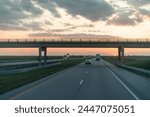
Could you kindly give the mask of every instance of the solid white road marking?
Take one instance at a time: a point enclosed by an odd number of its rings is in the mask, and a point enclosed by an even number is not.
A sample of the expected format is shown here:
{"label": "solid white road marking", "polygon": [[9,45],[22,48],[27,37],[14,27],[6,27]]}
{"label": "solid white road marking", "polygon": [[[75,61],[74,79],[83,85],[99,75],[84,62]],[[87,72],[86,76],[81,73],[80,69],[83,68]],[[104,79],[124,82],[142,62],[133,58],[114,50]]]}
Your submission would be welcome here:
{"label": "solid white road marking", "polygon": [[122,84],[127,90],[136,100],[141,100],[127,87],[115,74],[111,71],[113,70],[111,70],[107,67],[106,67],[109,72]]}
{"label": "solid white road marking", "polygon": [[83,81],[82,79],[79,84],[82,85]]}

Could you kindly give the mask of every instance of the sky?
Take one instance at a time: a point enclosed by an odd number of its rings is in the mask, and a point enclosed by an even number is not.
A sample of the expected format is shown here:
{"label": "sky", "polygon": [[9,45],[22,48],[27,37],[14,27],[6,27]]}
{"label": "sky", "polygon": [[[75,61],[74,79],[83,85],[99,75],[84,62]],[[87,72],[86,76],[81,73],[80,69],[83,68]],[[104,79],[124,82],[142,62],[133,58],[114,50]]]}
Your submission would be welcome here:
{"label": "sky", "polygon": [[[29,38],[27,39],[36,38],[85,38],[105,37],[114,38],[118,37],[125,38],[150,38],[150,0],[0,0],[0,39],[20,39]],[[92,53],[94,54],[98,52],[115,55],[117,50],[111,49],[114,51],[109,51],[109,49],[93,49]],[[20,50],[6,49],[8,53],[6,53],[0,49],[0,55],[5,54],[21,54]],[[84,49],[74,49],[70,50],[71,49],[66,49],[68,53],[81,54],[84,54]],[[36,50],[31,49],[23,49],[25,54],[36,54]],[[132,50],[132,53],[130,53],[131,49],[127,49],[127,54],[132,54],[140,53],[141,50],[137,49]],[[52,54],[59,54],[60,50],[59,49],[53,49]],[[149,54],[149,49],[143,49],[142,48],[142,53]],[[63,52],[60,54],[65,54],[66,51],[61,50]],[[86,49],[85,54],[87,50],[90,51],[90,49]],[[83,51],[80,53],[78,52],[81,50]],[[51,51],[49,49],[49,54]]]}

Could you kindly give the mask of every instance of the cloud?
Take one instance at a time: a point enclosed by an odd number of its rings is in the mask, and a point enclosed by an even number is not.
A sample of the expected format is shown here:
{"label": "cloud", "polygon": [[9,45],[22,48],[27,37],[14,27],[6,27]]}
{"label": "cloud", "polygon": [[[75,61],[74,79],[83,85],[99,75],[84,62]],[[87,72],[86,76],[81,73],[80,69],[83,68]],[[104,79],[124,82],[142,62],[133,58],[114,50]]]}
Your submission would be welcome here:
{"label": "cloud", "polygon": [[20,7],[21,6],[19,6],[13,2],[12,2],[8,0],[1,0],[0,3],[0,23],[9,23],[9,21],[12,22],[12,20],[18,19],[16,20],[21,19],[27,17],[27,14],[24,13]]}
{"label": "cloud", "polygon": [[31,13],[32,16],[36,16],[42,14],[43,12],[40,8],[35,6],[31,1],[32,0],[21,0],[20,4],[19,4],[22,8],[23,10],[29,13]]}
{"label": "cloud", "polygon": [[40,31],[44,29],[41,28],[42,24],[41,22],[31,22],[29,23],[23,23],[23,27],[26,27],[24,28],[29,29],[35,31]]}
{"label": "cloud", "polygon": [[[37,31],[43,31],[42,27],[46,26],[45,30],[48,31],[55,33],[62,32],[73,31],[74,29],[91,28],[89,32],[93,30],[93,33],[97,31],[94,30],[94,23],[84,24],[84,22],[80,25],[74,25],[74,23],[73,22],[69,22],[65,24],[63,22],[64,21],[63,16],[60,11],[59,8],[61,8],[65,10],[67,14],[71,15],[74,18],[78,18],[75,16],[81,16],[92,21],[93,22],[103,20],[108,25],[130,26],[134,26],[144,21],[146,17],[147,18],[150,18],[150,9],[147,9],[146,5],[150,5],[150,0],[128,0],[124,3],[128,4],[124,6],[120,4],[121,5],[117,7],[117,10],[114,6],[120,5],[114,3],[118,1],[116,0],[110,0],[111,1],[116,1],[114,2],[110,2],[108,3],[109,0],[57,0],[0,0],[0,30],[21,30],[26,31],[30,30]],[[57,29],[54,28],[55,24],[58,24],[54,21],[52,21],[46,17],[39,21],[38,20],[34,21],[33,22],[32,18],[36,18],[38,19],[44,12],[47,16],[53,14],[53,19],[57,18],[61,18],[62,24],[60,29],[57,26]],[[45,12],[45,10],[47,10],[52,13],[46,14],[49,12]],[[51,29],[46,29],[47,27],[49,28],[54,27]],[[123,1],[125,0],[121,0],[119,1]],[[80,20],[80,18],[76,20]],[[61,27],[62,26],[64,26],[64,28]]]}
{"label": "cloud", "polygon": [[20,21],[16,21],[18,22],[9,23],[5,24],[7,23],[0,23],[0,30],[11,31],[16,30],[29,31],[29,30],[36,31],[42,31],[43,29],[41,27],[42,24],[39,22],[33,22],[27,23]]}
{"label": "cloud", "polygon": [[[108,25],[126,26],[134,26],[138,24],[143,22],[145,20],[145,16],[146,17],[150,18],[150,10],[146,9],[148,8],[147,5],[150,5],[150,0],[131,0],[123,1],[125,0],[121,0],[119,1],[123,3],[121,4],[118,4],[117,0],[115,1],[112,0],[111,3],[116,6],[117,6],[117,8],[116,13],[112,16],[114,17],[109,18],[106,23]],[[125,5],[123,5],[124,2]],[[115,3],[116,1],[116,5]]]}
{"label": "cloud", "polygon": [[150,0],[128,0],[127,2],[128,4],[133,6],[135,9],[135,10],[140,17],[140,18],[144,19],[144,17],[146,17],[150,18],[150,9],[149,8],[150,4]]}
{"label": "cloud", "polygon": [[136,25],[137,22],[135,18],[130,18],[129,15],[130,17],[130,13],[120,13],[116,15],[111,19],[107,21],[108,26],[109,25],[113,25],[124,26],[132,26]]}
{"label": "cloud", "polygon": [[81,39],[94,38],[92,39],[97,38],[120,38],[118,36],[104,35],[100,35],[90,34],[82,33],[68,34],[59,34],[45,33],[31,33],[33,34],[29,34],[28,36],[34,38],[40,37],[38,38],[43,37],[47,38],[45,37],[49,38],[51,37],[60,38],[83,38]]}
{"label": "cloud", "polygon": [[95,26],[93,24],[89,24],[77,25],[72,24],[68,23],[64,23],[64,26],[69,27],[68,29],[72,29],[83,28],[93,28]]}
{"label": "cloud", "polygon": [[8,24],[1,24],[0,22],[0,30],[6,31],[19,30],[26,31],[29,30],[25,27],[17,24],[18,25]]}
{"label": "cloud", "polygon": [[95,26],[93,24],[89,24],[77,25],[72,24],[68,23],[63,23],[64,27],[65,28],[60,29],[62,28],[57,29],[53,29],[47,30],[47,32],[54,33],[58,33],[67,32],[71,32],[75,29],[82,28],[92,28]]}
{"label": "cloud", "polygon": [[44,23],[47,25],[54,25],[49,21],[47,20],[46,19]]}
{"label": "cloud", "polygon": [[0,0],[0,29],[3,30],[3,29],[8,30],[6,29],[11,30],[21,30],[19,29],[25,30],[25,28],[21,26],[23,22],[20,21],[23,19],[31,18],[33,17],[37,17],[37,16],[42,14],[44,12],[41,9],[35,6],[34,5],[31,1],[32,0]]}
{"label": "cloud", "polygon": [[60,18],[61,16],[61,14],[57,11],[57,7],[56,3],[52,0],[32,0],[37,3],[35,4],[37,4],[41,7],[48,10],[56,17]]}
{"label": "cloud", "polygon": [[[61,8],[65,9],[66,12],[74,17],[78,16],[79,15],[88,19],[95,22],[101,20],[106,21],[107,24],[110,25],[128,26],[134,26],[144,21],[144,18],[140,15],[148,15],[149,17],[149,11],[141,11],[143,10],[139,9],[139,6],[150,4],[150,1],[148,0],[129,0],[125,3],[133,6],[135,7],[134,11],[131,7],[132,6],[124,7],[118,6],[118,10],[114,10],[114,2],[111,3],[106,2],[106,0],[43,0],[35,0],[37,3],[38,4],[42,7],[49,10],[55,17],[61,17],[61,15],[57,10],[57,8]],[[118,14],[112,19],[110,19],[111,16],[115,14]],[[76,26],[77,27],[72,26],[72,29],[78,28],[78,26]],[[119,1],[123,1],[125,0],[121,0]],[[116,4],[115,4],[116,6],[118,5]],[[79,26],[79,27],[83,27],[81,26]],[[116,0],[115,2],[117,2]],[[111,4],[113,3],[113,5]],[[134,17],[131,17],[132,16]]]}
{"label": "cloud", "polygon": [[47,31],[53,33],[64,32],[73,31],[69,28],[65,29],[54,29]]}
{"label": "cloud", "polygon": [[139,14],[140,14],[149,18],[150,18],[150,10],[143,9],[139,9]]}
{"label": "cloud", "polygon": [[88,32],[95,32],[93,33],[98,32],[104,32],[100,30],[88,30]]}
{"label": "cloud", "polygon": [[150,4],[150,0],[127,0],[127,3],[135,7],[143,6],[146,5]]}
{"label": "cloud", "polygon": [[78,15],[82,16],[92,21],[105,20],[114,13],[114,10],[110,4],[109,4],[104,0],[36,0],[37,3],[43,7],[51,11],[54,15],[55,16],[59,16],[60,18],[60,15],[57,10],[57,6],[58,7],[65,9],[67,13],[73,16],[74,17]]}

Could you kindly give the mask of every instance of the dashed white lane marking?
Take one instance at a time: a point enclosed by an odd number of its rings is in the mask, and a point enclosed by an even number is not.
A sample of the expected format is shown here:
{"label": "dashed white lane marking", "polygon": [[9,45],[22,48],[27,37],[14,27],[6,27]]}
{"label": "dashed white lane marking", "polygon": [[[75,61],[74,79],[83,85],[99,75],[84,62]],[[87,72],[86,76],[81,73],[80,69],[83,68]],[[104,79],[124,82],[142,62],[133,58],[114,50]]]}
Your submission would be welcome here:
{"label": "dashed white lane marking", "polygon": [[86,71],[87,74],[90,72]]}
{"label": "dashed white lane marking", "polygon": [[79,84],[82,85],[83,81],[82,79]]}
{"label": "dashed white lane marking", "polygon": [[126,89],[136,100],[141,100],[127,87],[115,74],[107,67],[106,67],[109,72],[122,84]]}

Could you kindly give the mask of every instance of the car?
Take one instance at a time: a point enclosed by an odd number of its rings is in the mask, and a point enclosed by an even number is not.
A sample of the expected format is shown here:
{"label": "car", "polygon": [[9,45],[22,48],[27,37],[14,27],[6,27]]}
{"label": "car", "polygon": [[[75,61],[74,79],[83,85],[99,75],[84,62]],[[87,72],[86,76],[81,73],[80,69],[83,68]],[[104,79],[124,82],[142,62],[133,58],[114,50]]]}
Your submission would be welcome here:
{"label": "car", "polygon": [[85,60],[85,64],[87,65],[92,64],[91,61],[92,60]]}
{"label": "car", "polygon": [[96,54],[96,61],[100,61],[100,54]]}
{"label": "car", "polygon": [[96,58],[96,61],[100,61],[100,58]]}

